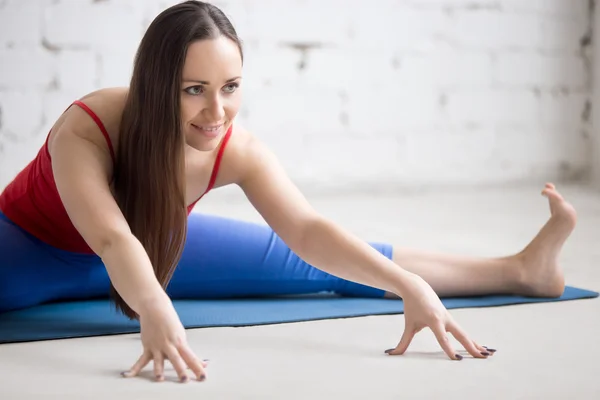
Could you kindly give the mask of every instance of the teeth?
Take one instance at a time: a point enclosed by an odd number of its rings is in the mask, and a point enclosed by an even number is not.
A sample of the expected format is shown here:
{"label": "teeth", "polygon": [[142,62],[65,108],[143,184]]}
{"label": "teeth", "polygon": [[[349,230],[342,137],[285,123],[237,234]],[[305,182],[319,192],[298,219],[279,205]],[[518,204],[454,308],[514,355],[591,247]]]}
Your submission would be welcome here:
{"label": "teeth", "polygon": [[219,127],[208,128],[204,127],[200,127],[200,129],[208,131],[216,131],[220,129],[220,125]]}

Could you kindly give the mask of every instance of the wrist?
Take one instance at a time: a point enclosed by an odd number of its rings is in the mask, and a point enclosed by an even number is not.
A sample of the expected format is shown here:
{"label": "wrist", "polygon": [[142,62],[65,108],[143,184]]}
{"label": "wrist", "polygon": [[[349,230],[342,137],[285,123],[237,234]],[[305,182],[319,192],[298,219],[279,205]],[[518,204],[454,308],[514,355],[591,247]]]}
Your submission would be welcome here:
{"label": "wrist", "polygon": [[393,282],[392,292],[400,297],[404,297],[407,291],[409,286],[417,276],[415,274],[405,270],[399,267],[399,271],[396,274],[396,276]]}
{"label": "wrist", "polygon": [[138,304],[137,311],[140,316],[143,315],[159,311],[163,311],[173,307],[172,303],[170,299],[164,291],[160,291],[153,295],[144,298],[140,300]]}

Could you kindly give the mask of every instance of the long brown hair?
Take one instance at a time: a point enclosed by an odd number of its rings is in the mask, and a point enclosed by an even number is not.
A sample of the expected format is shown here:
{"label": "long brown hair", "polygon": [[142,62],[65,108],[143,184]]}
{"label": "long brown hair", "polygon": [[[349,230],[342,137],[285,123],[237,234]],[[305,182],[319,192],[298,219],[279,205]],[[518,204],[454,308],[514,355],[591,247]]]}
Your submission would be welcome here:
{"label": "long brown hair", "polygon": [[[181,256],[187,235],[187,217],[185,189],[185,166],[184,151],[185,141],[181,124],[180,101],[182,72],[188,47],[194,41],[214,38],[223,35],[234,41],[241,50],[241,43],[233,26],[221,10],[214,6],[200,1],[187,1],[168,8],[158,15],[149,26],[136,53],[129,91],[120,126],[119,144],[114,173],[114,181],[116,200],[128,223],[132,232],[142,244],[148,254],[158,280],[165,291]],[[118,310],[131,319],[139,318],[111,284],[111,296]]]}

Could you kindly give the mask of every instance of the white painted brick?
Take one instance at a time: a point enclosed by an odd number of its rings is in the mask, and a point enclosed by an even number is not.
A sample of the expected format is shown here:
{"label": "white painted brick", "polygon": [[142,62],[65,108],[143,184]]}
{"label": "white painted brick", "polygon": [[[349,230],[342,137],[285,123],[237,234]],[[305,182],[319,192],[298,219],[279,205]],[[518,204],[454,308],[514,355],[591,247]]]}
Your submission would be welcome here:
{"label": "white painted brick", "polygon": [[551,18],[540,20],[540,30],[543,40],[539,45],[539,49],[569,51],[574,54],[580,49],[580,41],[588,31],[589,25],[585,19],[570,20]]}
{"label": "white painted brick", "polygon": [[[508,174],[522,181],[532,176],[537,176],[541,179],[549,179],[549,177],[560,177],[575,173],[587,167],[589,158],[586,142],[582,140],[572,140],[576,133],[559,128],[546,128],[542,130],[531,130],[499,128],[496,135],[496,149],[493,155],[495,162],[500,163]],[[530,150],[536,148],[538,150],[534,153]]]}
{"label": "white painted brick", "polygon": [[286,85],[291,82],[295,82],[300,79],[298,66],[302,58],[300,52],[289,47],[284,47],[279,45],[265,44],[258,46],[254,44],[249,44],[245,49],[243,72],[244,86],[261,88],[271,86]]}
{"label": "white painted brick", "polygon": [[130,82],[135,55],[134,53],[110,51],[106,51],[96,55],[99,71],[98,85],[101,87],[105,87],[128,86]]}
{"label": "white painted brick", "polygon": [[426,88],[404,87],[392,83],[384,87],[354,86],[348,89],[348,103],[344,108],[348,115],[349,125],[348,129],[354,135],[360,136],[385,133],[393,135],[401,132],[403,128],[431,126],[439,116],[439,93],[435,90]]}
{"label": "white painted brick", "polygon": [[492,81],[492,60],[489,55],[481,53],[469,53],[454,51],[440,51],[435,53],[418,56],[398,56],[400,66],[398,75],[400,80],[409,84],[413,82],[419,85],[451,87],[488,87]]}
{"label": "white painted brick", "polygon": [[144,30],[142,25],[143,15],[135,4],[130,1],[114,2],[110,1],[92,2],[71,1],[53,4],[45,9],[45,23],[44,36],[47,42],[53,46],[62,47],[108,50],[135,51],[142,36]]}
{"label": "white painted brick", "polygon": [[525,15],[503,13],[498,11],[479,10],[457,12],[451,16],[444,32],[444,39],[462,48],[470,48],[483,50],[506,49],[534,49],[544,42],[540,25],[540,19],[534,15],[524,14]]}
{"label": "white painted brick", "polygon": [[75,90],[82,94],[90,92],[96,89],[96,84],[98,71],[95,53],[90,51],[70,51],[61,51],[57,56],[58,84],[61,90]]}
{"label": "white painted brick", "polygon": [[463,11],[472,12],[490,11],[511,14],[530,14],[545,18],[550,17],[562,19],[579,19],[586,18],[588,14],[588,6],[589,0],[403,0],[403,3],[408,6],[418,8],[440,8],[450,14]]}
{"label": "white painted brick", "polygon": [[341,102],[338,94],[332,91],[322,90],[306,87],[291,82],[285,87],[267,87],[258,91],[245,91],[244,96],[248,108],[247,124],[254,130],[260,131],[264,135],[298,134],[303,136],[339,134],[344,131],[339,118],[341,111]]}
{"label": "white painted brick", "polygon": [[[309,170],[310,164],[305,155],[307,150],[307,138],[304,136],[288,129],[282,129],[276,132],[267,132],[260,129],[250,131],[255,135],[271,150],[286,171],[291,175],[293,179],[298,179],[302,180],[311,178],[312,171]],[[243,125],[248,128],[250,125],[244,123]]]}
{"label": "white painted brick", "polygon": [[514,53],[516,54],[501,54],[495,62],[493,68],[493,75],[494,83],[502,85],[521,86],[540,86],[544,87],[563,86],[580,88],[585,86],[587,77],[583,58],[576,56],[570,56],[527,54]]}
{"label": "white painted brick", "polygon": [[70,106],[73,101],[81,98],[85,94],[76,89],[67,90],[45,92],[41,97],[43,105],[44,115],[44,124],[41,130],[40,134],[43,135],[47,134],[64,111]]}
{"label": "white painted brick", "polygon": [[44,142],[46,136],[38,135],[33,137],[25,138],[17,142],[11,141],[0,135],[0,145],[3,149],[0,159],[0,188],[4,188],[18,173],[24,167],[36,156]]}
{"label": "white painted brick", "polygon": [[485,54],[475,54],[452,51],[441,51],[437,53],[417,55],[399,52],[377,51],[373,49],[365,49],[360,52],[361,57],[356,57],[356,53],[350,45],[342,49],[328,50],[317,50],[310,52],[308,57],[307,68],[301,75],[304,82],[321,86],[343,89],[356,85],[364,87],[393,85],[404,87],[425,88],[433,86],[489,86],[492,81],[492,58]]}
{"label": "white painted brick", "polygon": [[255,0],[246,4],[248,22],[245,40],[272,43],[290,42],[309,43],[323,43],[328,44],[342,42],[348,38],[349,28],[348,14],[350,10],[346,1],[342,0],[330,0],[325,2],[317,0]]}
{"label": "white painted brick", "polygon": [[525,0],[500,0],[501,8],[506,11],[517,12],[525,12],[540,15],[558,17],[564,19],[583,19],[587,18],[588,12],[588,6],[589,0]]}
{"label": "white painted brick", "polygon": [[40,128],[43,116],[42,101],[40,94],[34,91],[20,92],[16,92],[0,91],[0,104],[2,119],[2,123],[0,129],[4,136],[8,136],[12,138],[16,141],[26,140],[35,135]]}
{"label": "white painted brick", "polygon": [[448,19],[441,9],[415,9],[403,7],[397,2],[385,2],[386,6],[380,6],[378,1],[378,7],[360,7],[360,12],[353,13],[351,29],[352,44],[358,48],[396,49],[420,51],[432,51],[435,47],[435,41],[446,35]]}
{"label": "white painted brick", "polygon": [[411,7],[422,8],[429,8],[438,7],[451,11],[463,9],[473,10],[486,9],[500,9],[499,0],[402,0],[403,3]]}
{"label": "white painted brick", "polygon": [[312,184],[317,185],[327,184],[335,186],[341,182],[355,181],[362,182],[371,181],[385,175],[388,179],[400,172],[401,149],[397,138],[391,136],[383,137],[374,135],[368,138],[362,138],[331,135],[326,137],[318,137],[308,138],[303,154],[304,162],[305,176],[310,177]]}
{"label": "white painted brick", "polygon": [[[592,159],[590,171],[592,183],[596,189],[600,190],[600,74],[594,73],[592,76],[592,124],[590,150],[592,153]],[[600,29],[595,28],[592,45],[595,60],[598,60],[600,52]],[[600,8],[596,3],[593,19],[594,27],[600,27]],[[598,71],[597,61],[595,61],[595,70]]]}
{"label": "white painted brick", "polygon": [[[581,37],[588,31],[587,0],[380,0],[364,5],[348,0],[215,0],[233,22],[245,44],[246,56],[243,105],[238,120],[265,141],[297,183],[313,187],[359,187],[357,181],[383,185],[462,184],[555,179],[592,166],[591,147],[581,132],[591,128],[580,116],[590,93],[590,75],[579,55]],[[159,12],[180,0],[22,0],[0,0],[0,99],[5,127],[0,130],[0,185],[35,155],[50,126],[72,101],[96,87],[128,85],[136,49],[146,27]],[[298,66],[303,57],[298,45],[321,46],[307,51],[304,69]],[[22,105],[35,96],[29,111]],[[378,151],[366,152],[376,144]]]}
{"label": "white painted brick", "polygon": [[[543,127],[560,127],[568,131],[573,131],[573,128],[584,124],[583,115],[586,108],[586,102],[590,99],[590,95],[585,92],[570,92],[566,94],[559,92],[552,93],[548,92],[542,94],[539,100],[540,114],[540,121]],[[576,132],[570,132],[571,135]],[[574,136],[568,135],[572,138]]]}
{"label": "white painted brick", "polygon": [[5,6],[0,6],[0,47],[26,46],[35,46],[40,44],[42,35],[41,34],[42,8],[37,4],[31,1],[17,1],[13,0],[8,2]]}
{"label": "white painted brick", "polygon": [[360,50],[360,57],[357,57],[357,50],[348,45],[333,49],[317,49],[310,52],[307,57],[306,70],[301,73],[301,79],[305,84],[320,87],[333,88],[339,91],[345,91],[354,86],[367,88],[373,85],[381,85],[402,79],[403,70],[400,56],[395,56],[392,52],[378,51],[371,49]]}
{"label": "white painted brick", "polygon": [[49,53],[42,49],[36,49],[34,50],[23,48],[18,49],[0,50],[0,88],[5,88],[19,90],[24,90],[45,88],[55,79],[56,71],[56,67],[55,58]]}
{"label": "white painted brick", "polygon": [[[491,177],[485,175],[490,173],[489,163],[493,158],[496,136],[492,128],[478,129],[453,128],[445,126],[437,130],[413,131],[406,132],[405,137],[402,167],[408,174],[404,178],[414,185],[425,184],[444,184],[465,182],[465,176],[471,184],[488,182]],[[488,168],[480,168],[485,164]],[[422,178],[425,182],[419,182]]]}
{"label": "white painted brick", "polygon": [[524,125],[535,129],[535,125],[539,122],[539,98],[531,91],[483,91],[456,91],[447,93],[447,103],[443,112],[450,124],[489,126],[502,125]]}

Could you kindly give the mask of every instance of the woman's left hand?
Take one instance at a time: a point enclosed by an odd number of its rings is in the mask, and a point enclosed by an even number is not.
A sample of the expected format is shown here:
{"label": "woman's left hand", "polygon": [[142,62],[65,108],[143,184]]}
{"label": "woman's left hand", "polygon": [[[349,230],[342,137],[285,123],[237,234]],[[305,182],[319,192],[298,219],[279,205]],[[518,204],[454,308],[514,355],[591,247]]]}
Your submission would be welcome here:
{"label": "woman's left hand", "polygon": [[465,331],[457,324],[434,291],[422,278],[411,273],[403,285],[402,297],[404,302],[405,330],[397,348],[386,350],[389,355],[400,355],[405,353],[416,333],[427,327],[431,329],[445,353],[453,360],[459,360],[463,358],[453,347],[446,333],[451,333],[474,358],[486,358],[495,351],[479,345],[469,338]]}

